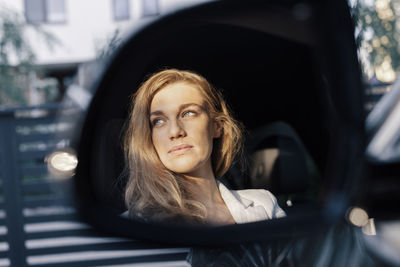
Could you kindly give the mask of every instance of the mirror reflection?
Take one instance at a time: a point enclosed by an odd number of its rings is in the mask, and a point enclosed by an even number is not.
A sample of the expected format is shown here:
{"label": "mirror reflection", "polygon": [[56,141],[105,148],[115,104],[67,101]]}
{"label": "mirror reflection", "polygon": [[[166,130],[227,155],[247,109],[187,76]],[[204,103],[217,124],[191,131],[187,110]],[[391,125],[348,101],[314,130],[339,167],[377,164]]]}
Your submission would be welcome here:
{"label": "mirror reflection", "polygon": [[216,25],[207,23],[173,31],[167,40],[153,31],[149,33],[155,41],[150,49],[146,40],[142,49],[128,45],[99,85],[96,100],[90,112],[92,135],[86,141],[93,145],[87,158],[90,169],[90,181],[98,204],[111,208],[115,213],[132,219],[170,223],[213,226],[239,224],[292,216],[318,204],[323,193],[322,183],[324,174],[332,172],[328,163],[335,136],[335,108],[327,70],[322,66],[319,51],[314,44],[307,44],[265,32],[229,25]]}
{"label": "mirror reflection", "polygon": [[[280,208],[274,195],[266,189],[230,190],[216,178],[222,178],[235,161],[240,164],[242,153],[243,137],[241,124],[234,119],[221,93],[214,88],[205,78],[195,72],[173,69],[167,69],[154,74],[143,83],[134,96],[131,114],[127,123],[124,139],[124,148],[129,178],[125,189],[125,202],[128,208],[127,215],[131,217],[137,216],[147,220],[196,223],[211,225],[220,225],[251,222],[282,217],[286,213]],[[264,175],[263,164],[257,164],[256,176]],[[262,154],[269,159],[268,150]],[[276,159],[277,151],[272,151]]]}

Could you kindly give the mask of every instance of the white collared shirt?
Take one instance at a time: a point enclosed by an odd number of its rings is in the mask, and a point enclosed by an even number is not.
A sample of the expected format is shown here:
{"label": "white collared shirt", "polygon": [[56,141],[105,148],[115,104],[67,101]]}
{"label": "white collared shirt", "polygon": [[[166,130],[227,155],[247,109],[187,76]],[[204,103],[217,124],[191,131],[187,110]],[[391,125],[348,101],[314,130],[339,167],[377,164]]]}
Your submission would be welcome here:
{"label": "white collared shirt", "polygon": [[224,201],[236,223],[246,223],[282,217],[286,216],[286,214],[279,206],[276,199],[273,194],[266,190],[262,189],[231,190],[230,190],[221,182],[217,181],[218,188]]}
{"label": "white collared shirt", "polygon": [[[232,190],[230,190],[221,182],[217,181],[217,186],[226,205],[236,223],[246,223],[276,218],[285,217],[286,213],[280,208],[274,195],[267,190],[261,189]],[[129,217],[128,211],[121,214],[122,217]]]}

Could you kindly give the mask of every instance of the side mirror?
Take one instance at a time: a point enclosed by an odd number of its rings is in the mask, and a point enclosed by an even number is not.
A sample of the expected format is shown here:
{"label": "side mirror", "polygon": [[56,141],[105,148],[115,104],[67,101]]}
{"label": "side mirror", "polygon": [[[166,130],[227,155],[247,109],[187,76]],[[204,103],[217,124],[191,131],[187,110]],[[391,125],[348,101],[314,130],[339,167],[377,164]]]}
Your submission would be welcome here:
{"label": "side mirror", "polygon": [[[353,34],[353,27],[346,1],[329,1],[279,2],[251,1],[247,2],[225,1],[206,4],[161,18],[139,31],[132,34],[111,60],[95,88],[95,93],[87,113],[77,149],[79,161],[75,178],[82,214],[90,223],[110,233],[155,241],[186,245],[227,244],[283,238],[301,234],[332,224],[343,217],[352,200],[353,184],[358,181],[364,150],[364,122],[362,97],[363,93]],[[295,139],[296,155],[304,155],[304,165],[295,170],[309,168],[305,175],[307,186],[285,179],[289,185],[279,184],[275,193],[287,210],[288,217],[245,224],[214,227],[197,227],[186,225],[176,225],[130,220],[120,216],[124,209],[122,198],[125,182],[121,175],[124,165],[121,159],[121,126],[129,113],[130,97],[148,74],[167,67],[193,70],[208,78],[216,87],[222,88],[238,120],[243,122],[249,133],[248,148],[255,148],[263,142],[255,141],[254,136],[258,136],[261,128],[283,120],[297,134],[275,131],[280,136],[265,144],[288,148],[292,146],[290,141]],[[253,186],[240,179],[236,179],[232,169],[230,182],[233,189],[249,188]],[[288,171],[297,161],[291,158],[282,170]],[[292,197],[300,188],[304,194]],[[310,176],[317,178],[308,184]]]}

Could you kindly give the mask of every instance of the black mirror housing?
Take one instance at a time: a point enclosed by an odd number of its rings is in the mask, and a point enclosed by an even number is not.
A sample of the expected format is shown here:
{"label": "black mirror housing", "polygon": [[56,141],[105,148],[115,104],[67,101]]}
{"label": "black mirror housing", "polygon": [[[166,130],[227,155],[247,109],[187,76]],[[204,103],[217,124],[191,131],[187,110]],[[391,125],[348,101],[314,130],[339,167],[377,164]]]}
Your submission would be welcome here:
{"label": "black mirror housing", "polygon": [[[346,1],[307,1],[303,2],[287,1],[249,1],[245,3],[234,1],[224,1],[206,4],[163,17],[139,31],[133,33],[110,61],[95,87],[95,93],[87,113],[77,149],[79,162],[75,178],[82,215],[92,224],[114,234],[182,245],[192,245],[229,244],[261,240],[285,238],[306,233],[331,224],[343,218],[347,209],[353,202],[354,185],[359,182],[364,154],[364,126],[363,93],[353,33],[353,27]],[[119,162],[111,163],[108,157],[119,142],[116,137],[116,146],[107,141],[106,135],[118,136],[121,122],[127,117],[130,96],[138,87],[146,75],[166,67],[196,70],[211,80],[216,87],[222,88],[237,117],[251,131],[267,123],[282,120],[289,122],[298,133],[314,161],[322,178],[314,201],[285,218],[248,224],[205,228],[147,223],[123,218],[119,214],[124,209],[122,203],[123,185],[113,191],[108,185],[115,184],[115,176],[110,184],[106,183],[99,187],[99,181],[107,181],[107,177],[116,170],[117,175],[123,168]],[[265,92],[267,97],[259,97]]]}

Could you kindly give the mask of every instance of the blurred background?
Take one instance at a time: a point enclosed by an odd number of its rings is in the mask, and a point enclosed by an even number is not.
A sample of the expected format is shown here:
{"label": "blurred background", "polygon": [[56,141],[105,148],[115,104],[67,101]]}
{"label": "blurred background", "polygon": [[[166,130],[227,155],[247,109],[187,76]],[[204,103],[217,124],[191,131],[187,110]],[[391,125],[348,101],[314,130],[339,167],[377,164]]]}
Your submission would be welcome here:
{"label": "blurred background", "polygon": [[365,105],[367,112],[371,110],[378,99],[390,89],[390,85],[393,84],[399,75],[400,65],[399,42],[400,34],[400,1],[396,0],[350,0],[349,3],[352,13],[355,25],[355,38],[357,43],[359,59],[362,68],[367,98]]}
{"label": "blurred background", "polygon": [[[70,266],[73,262],[80,266],[132,263],[132,262],[153,264],[162,261],[165,266],[186,266],[187,249],[145,245],[134,241],[100,235],[77,219],[69,189],[71,185],[70,178],[77,163],[73,151],[69,150],[72,135],[77,120],[85,109],[91,96],[91,88],[107,60],[123,41],[124,36],[159,17],[186,7],[208,2],[204,0],[86,0],[82,1],[64,0],[0,0],[0,266]],[[366,93],[365,112],[369,112],[383,95],[388,92],[400,73],[400,0],[348,0],[355,26],[355,35]],[[63,121],[58,120],[60,113],[64,114]]]}
{"label": "blurred background", "polygon": [[[209,1],[200,0],[89,0],[82,2],[63,0],[0,0],[0,107],[32,106],[59,102],[65,94],[67,88],[72,84],[87,86],[93,78],[95,65],[114,51],[125,34],[154,18],[183,8]],[[375,95],[366,104],[366,109],[370,111],[376,98],[389,89],[388,85],[394,82],[400,70],[399,40],[400,36],[400,0],[348,0],[356,26],[355,36],[359,50],[359,56],[363,71],[367,94]]]}
{"label": "blurred background", "polygon": [[72,84],[85,85],[93,78],[88,67],[108,56],[119,44],[125,33],[153,18],[179,9],[207,1],[195,0],[88,0],[83,2],[63,0],[0,0],[0,88],[0,103],[2,107],[20,106],[24,105],[29,106],[60,102],[63,97],[67,88]]}

